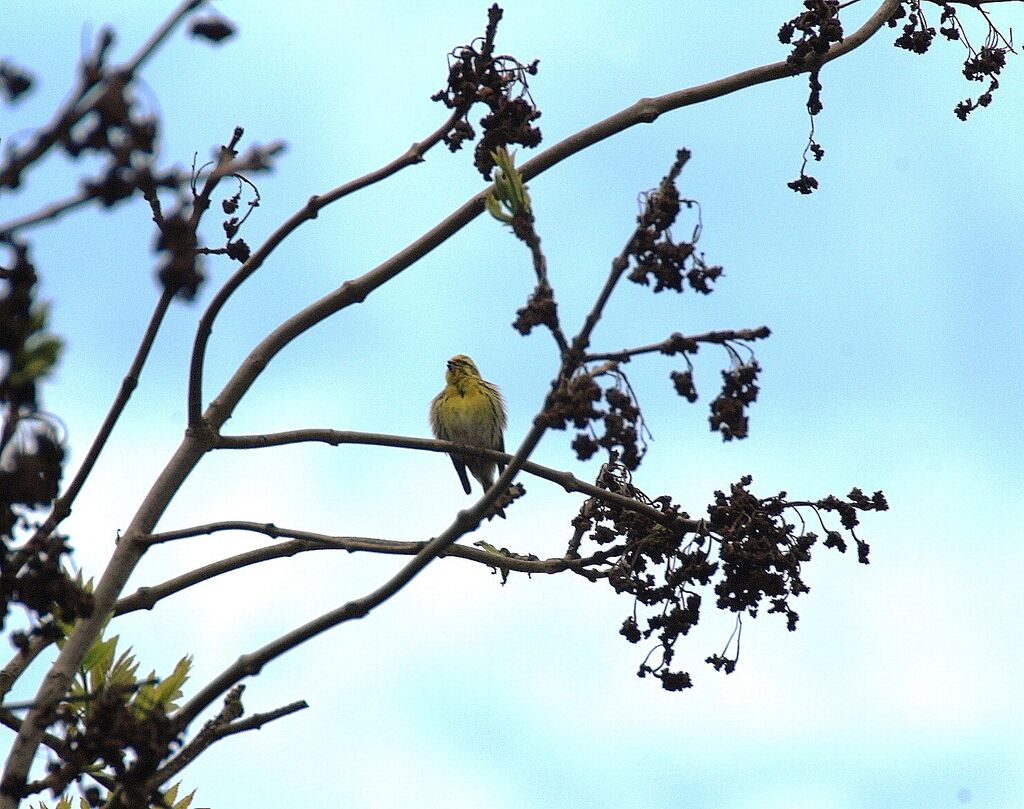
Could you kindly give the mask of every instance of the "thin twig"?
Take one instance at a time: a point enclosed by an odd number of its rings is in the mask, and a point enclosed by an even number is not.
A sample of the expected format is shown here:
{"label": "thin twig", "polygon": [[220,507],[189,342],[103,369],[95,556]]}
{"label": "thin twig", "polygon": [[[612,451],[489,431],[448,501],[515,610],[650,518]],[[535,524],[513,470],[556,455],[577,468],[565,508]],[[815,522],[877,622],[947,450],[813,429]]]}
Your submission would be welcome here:
{"label": "thin twig", "polygon": [[54,641],[40,634],[31,636],[27,645],[17,651],[0,672],[0,701],[6,696],[13,686],[35,658]]}
{"label": "thin twig", "polygon": [[[160,683],[159,678],[148,678],[150,679],[139,680],[129,684],[104,686],[98,689],[82,694],[65,697],[64,702],[69,703],[89,702],[102,696],[111,689],[115,689],[119,692],[128,693],[133,693],[146,686],[154,686]],[[7,703],[0,705],[0,711],[30,710],[36,706],[36,700],[13,703]]]}
{"label": "thin twig", "polygon": [[769,335],[769,329],[763,326],[752,329],[728,330],[717,330],[695,335],[675,335],[661,342],[619,351],[588,354],[583,358],[587,361],[609,361],[620,362],[627,361],[633,357],[648,353],[663,353],[683,342],[714,344],[722,345],[732,341],[752,341],[765,338]]}
{"label": "thin twig", "polygon": [[242,127],[236,126],[233,131],[232,136],[228,144],[219,149],[215,167],[206,174],[202,190],[194,196],[191,214],[189,220],[189,230],[195,232],[202,217],[209,208],[212,194],[222,179],[230,173],[230,167],[233,163],[236,155],[235,148],[245,132]]}
{"label": "thin twig", "polygon": [[8,222],[0,224],[0,240],[7,240],[17,231],[53,220],[72,210],[84,206],[102,193],[101,187],[97,185],[75,195],[47,205],[34,212]]}
{"label": "thin twig", "polygon": [[[37,226],[85,205],[102,194],[101,186],[91,186],[77,194],[47,205],[31,213],[5,223],[0,223],[0,240],[6,239],[18,231]],[[230,163],[224,169],[228,175],[244,171],[251,172],[268,170],[267,159],[278,154],[285,149],[283,142],[273,142],[264,146],[251,148],[241,156]],[[172,170],[160,177],[160,188],[177,188],[186,184],[191,177],[182,170]],[[199,179],[205,179],[210,172],[204,171],[199,173]],[[157,190],[155,184],[153,190]]]}
{"label": "thin twig", "polygon": [[[541,240],[534,227],[534,216],[530,213],[526,228],[521,230],[514,228],[519,236],[527,245],[531,253],[532,261],[538,281],[538,290],[546,289],[549,293],[553,295],[547,272],[547,261],[541,247]],[[569,347],[568,342],[556,317],[549,328],[562,356],[567,354]]]}
{"label": "thin twig", "polygon": [[213,721],[207,724],[193,740],[187,744],[166,764],[151,777],[147,785],[151,791],[159,788],[187,766],[214,743],[228,736],[245,731],[260,729],[266,724],[310,707],[303,699],[271,711],[255,714],[245,719],[227,722],[219,722]]}

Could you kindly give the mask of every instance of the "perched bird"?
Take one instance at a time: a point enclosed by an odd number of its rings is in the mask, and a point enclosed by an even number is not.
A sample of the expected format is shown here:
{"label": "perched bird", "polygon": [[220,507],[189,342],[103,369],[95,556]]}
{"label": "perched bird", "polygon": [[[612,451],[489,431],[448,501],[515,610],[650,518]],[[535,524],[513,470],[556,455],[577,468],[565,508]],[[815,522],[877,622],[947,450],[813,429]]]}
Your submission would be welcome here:
{"label": "perched bird", "polygon": [[[483,448],[504,451],[503,432],[507,419],[503,397],[497,386],[484,380],[473,361],[466,355],[456,355],[447,362],[446,386],[433,400],[430,407],[431,428],[436,438]],[[491,460],[452,453],[451,458],[466,494],[472,493],[466,472],[467,468],[485,492],[494,484],[496,468],[499,473],[505,468]],[[500,507],[495,513],[504,518],[504,512]]]}

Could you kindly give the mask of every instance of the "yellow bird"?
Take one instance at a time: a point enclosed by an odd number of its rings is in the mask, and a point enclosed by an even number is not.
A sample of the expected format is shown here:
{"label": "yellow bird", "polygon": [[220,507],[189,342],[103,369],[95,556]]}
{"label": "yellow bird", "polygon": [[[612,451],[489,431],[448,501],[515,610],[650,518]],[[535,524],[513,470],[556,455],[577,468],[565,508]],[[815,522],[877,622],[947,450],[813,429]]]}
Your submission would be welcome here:
{"label": "yellow bird", "polygon": [[[446,386],[433,400],[430,407],[431,428],[436,438],[492,450],[504,451],[503,433],[508,419],[502,395],[497,386],[484,380],[472,359],[464,355],[456,355],[447,362]],[[505,468],[491,460],[452,453],[451,458],[466,494],[472,493],[466,472],[467,468],[486,492],[494,484],[496,468],[499,473]],[[499,508],[496,513],[504,518],[504,511]]]}

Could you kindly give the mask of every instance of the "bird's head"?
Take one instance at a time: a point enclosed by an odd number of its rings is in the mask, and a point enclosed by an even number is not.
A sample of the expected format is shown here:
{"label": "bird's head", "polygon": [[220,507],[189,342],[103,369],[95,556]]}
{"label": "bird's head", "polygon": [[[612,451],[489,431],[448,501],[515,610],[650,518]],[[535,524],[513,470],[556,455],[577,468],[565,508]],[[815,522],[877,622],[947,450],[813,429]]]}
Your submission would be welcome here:
{"label": "bird's head", "polygon": [[480,379],[480,374],[475,364],[471,358],[465,355],[455,355],[447,363],[446,381],[453,384],[462,379],[469,378]]}

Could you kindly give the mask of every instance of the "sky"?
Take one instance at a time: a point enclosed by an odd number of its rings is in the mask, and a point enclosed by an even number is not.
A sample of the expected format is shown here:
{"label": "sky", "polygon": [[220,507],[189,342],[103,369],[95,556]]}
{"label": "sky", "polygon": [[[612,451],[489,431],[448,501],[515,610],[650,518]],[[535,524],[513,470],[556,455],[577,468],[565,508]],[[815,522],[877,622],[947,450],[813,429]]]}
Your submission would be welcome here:
{"label": "sky", "polygon": [[[620,807],[718,809],[854,809],[1024,806],[1021,580],[1020,463],[1022,262],[1024,67],[1012,56],[992,105],[961,123],[952,107],[980,87],[963,80],[961,47],[940,39],[924,57],[893,49],[890,30],[822,71],[824,110],[814,123],[826,157],[810,169],[822,187],[809,197],[790,191],[807,137],[806,78],[776,81],[668,114],[580,153],[529,183],[562,323],[574,333],[634,225],[638,194],[657,185],[680,146],[693,151],[680,186],[702,205],[704,255],[726,271],[710,297],[620,287],[594,337],[595,350],[612,350],[710,329],[770,326],[773,337],[755,347],[764,371],[747,441],[725,443],[707,428],[707,407],[728,357],[707,347],[695,357],[698,403],[675,397],[667,375],[680,364],[660,355],[628,369],[654,438],[635,482],[651,495],[667,493],[698,517],[715,492],[749,473],[762,497],[785,489],[794,499],[884,489],[892,510],[867,517],[858,534],[872,544],[870,566],[820,548],[808,568],[797,633],[772,614],[745,623],[738,671],[719,675],[702,661],[725,646],[732,619],[708,614],[678,653],[696,686],[674,694],[634,675],[644,652],[617,634],[632,605],[606,588],[571,576],[500,578],[463,560],[439,561],[373,614],[313,639],[246,682],[245,705],[251,714],[305,698],[310,709],[218,744],[182,775],[198,806],[334,804],[356,807]],[[239,33],[215,47],[177,33],[145,68],[139,94],[162,115],[161,161],[188,167],[243,125],[245,145],[283,140],[289,145],[272,175],[255,177],[262,200],[241,234],[254,247],[308,199],[388,162],[437,127],[447,112],[429,96],[445,84],[447,52],[483,32],[487,3],[325,3],[218,2]],[[300,337],[274,360],[225,427],[226,434],[317,427],[428,436],[427,409],[452,354],[469,353],[509,402],[508,447],[527,433],[559,360],[549,335],[520,336],[509,325],[534,285],[527,250],[496,222],[482,216],[367,299]],[[642,98],[692,86],[786,57],[777,27],[800,10],[798,1],[748,4],[523,2],[506,3],[497,48],[541,67],[531,83],[546,147]],[[438,534],[469,503],[445,457],[383,448],[298,446],[205,458],[158,525],[164,530],[233,518],[327,533],[422,541]],[[43,399],[67,425],[73,471],[117,390],[157,297],[148,207],[136,202],[110,213],[80,212],[31,234],[34,255],[66,354]],[[328,208],[289,238],[226,307],[211,340],[205,383],[208,401],[262,336],[303,306],[379,264],[483,188],[469,153],[433,150],[424,163]],[[198,587],[111,626],[149,668],[168,673],[183,653],[196,656],[190,692],[247,651],[381,584],[403,560],[320,551],[267,563]],[[198,315],[233,267],[216,259],[197,301],[174,304],[129,408],[66,525],[82,572],[98,577],[123,527],[182,437],[188,356]],[[94,0],[43,17],[32,3],[4,7],[0,50],[40,78],[31,97],[0,112],[0,138],[16,142],[49,117],[71,84],[83,44],[108,22],[119,32],[114,59],[128,60],[172,5]],[[528,496],[468,538],[545,558],[563,553],[580,500],[539,479],[524,478]],[[128,592],[270,541],[237,532],[179,541],[152,550],[133,576]],[[55,157],[0,201],[0,223],[74,192],[83,167]],[[569,434],[549,433],[533,458],[591,480],[598,464],[576,461]],[[1007,28],[1024,29],[1020,4],[997,4],[991,14]],[[850,32],[873,10],[862,2],[843,12]],[[962,13],[977,41],[984,37],[973,14]]]}

